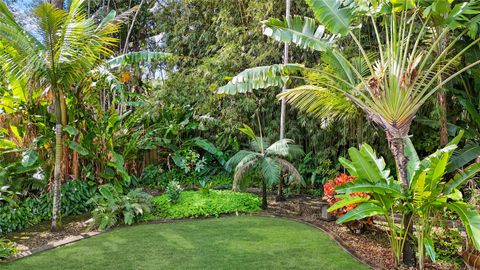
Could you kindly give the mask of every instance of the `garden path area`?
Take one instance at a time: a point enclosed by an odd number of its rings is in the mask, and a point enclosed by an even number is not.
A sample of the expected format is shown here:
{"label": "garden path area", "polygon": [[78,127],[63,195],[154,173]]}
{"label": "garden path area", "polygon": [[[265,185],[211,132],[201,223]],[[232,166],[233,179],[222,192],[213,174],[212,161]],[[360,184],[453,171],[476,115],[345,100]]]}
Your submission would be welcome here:
{"label": "garden path area", "polygon": [[227,266],[232,269],[369,269],[352,257],[326,235],[313,227],[293,221],[279,218],[269,217],[242,216],[169,223],[142,225],[117,229],[107,233],[21,259],[5,265],[1,269],[63,269],[131,269],[223,269]]}

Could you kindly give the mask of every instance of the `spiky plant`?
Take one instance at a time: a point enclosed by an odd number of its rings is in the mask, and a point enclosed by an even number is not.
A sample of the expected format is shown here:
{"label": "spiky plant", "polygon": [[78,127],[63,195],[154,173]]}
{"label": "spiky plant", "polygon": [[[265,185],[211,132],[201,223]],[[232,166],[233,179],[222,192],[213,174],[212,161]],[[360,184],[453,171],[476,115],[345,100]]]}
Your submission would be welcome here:
{"label": "spiky plant", "polygon": [[245,125],[245,128],[239,129],[251,139],[250,150],[241,150],[226,162],[226,167],[234,167],[235,172],[232,190],[239,190],[239,186],[240,182],[248,171],[256,170],[260,172],[262,176],[262,208],[267,209],[267,185],[278,184],[280,177],[289,176],[289,182],[285,184],[299,184],[303,181],[301,176],[293,164],[288,161],[289,158],[294,158],[303,155],[303,151],[300,146],[291,144],[294,142],[289,139],[281,139],[271,144],[261,136],[256,136],[252,129]]}
{"label": "spiky plant", "polygon": [[134,9],[116,17],[116,13],[112,11],[99,23],[92,18],[87,18],[85,13],[84,0],[72,0],[69,11],[62,10],[48,3],[43,3],[36,8],[33,13],[38,22],[39,30],[35,35],[22,28],[2,0],[0,0],[0,64],[9,79],[9,84],[14,81],[24,83],[21,87],[26,88],[34,83],[37,87],[51,91],[54,97],[56,127],[55,128],[55,160],[53,186],[52,230],[57,230],[60,225],[60,202],[61,166],[63,142],[62,134],[63,124],[66,120],[66,113],[65,94],[75,85],[81,82],[92,69],[113,54],[112,50],[118,43],[118,39],[111,36],[118,32],[120,24]]}
{"label": "spiky plant", "polygon": [[[427,36],[431,30],[430,23],[432,13],[421,12],[415,0],[352,1],[348,0],[306,0],[316,18],[322,25],[317,27],[313,19],[297,17],[289,17],[284,20],[272,19],[263,22],[264,34],[280,42],[293,43],[304,48],[308,48],[329,54],[338,64],[342,76],[336,71],[325,69],[318,69],[314,71],[323,76],[316,86],[306,79],[307,84],[279,95],[301,109],[313,111],[329,111],[328,107],[320,108],[325,104],[324,93],[339,94],[365,112],[366,116],[384,130],[397,166],[397,174],[404,190],[408,190],[410,177],[407,172],[407,159],[404,152],[404,140],[408,135],[412,122],[421,106],[438,90],[463,72],[480,63],[480,59],[457,70],[455,66],[466,51],[477,44],[480,39],[476,39],[464,48],[451,56],[455,45],[463,36],[477,27],[475,19],[468,23],[468,18],[480,14],[480,6],[474,0],[457,4],[444,1],[433,1],[432,5],[454,6],[448,16],[448,26],[432,38]],[[220,93],[234,94],[238,92],[247,92],[255,89],[278,86],[279,82],[286,82],[290,77],[298,77],[292,70],[292,66],[304,73],[312,70],[299,65],[290,64],[270,66],[246,70],[235,77],[225,86],[219,89]],[[337,42],[342,36],[347,37],[356,45],[358,52],[367,69],[363,69],[348,54],[342,46],[337,46]],[[374,32],[375,46],[365,47],[357,33],[362,22],[370,22]],[[453,29],[460,29],[459,34],[448,42],[440,54],[434,54],[434,50],[440,42],[445,42],[443,37]],[[414,266],[414,253],[412,243],[407,243],[404,252],[404,263],[410,266]],[[425,44],[423,40],[430,40],[430,44]]]}

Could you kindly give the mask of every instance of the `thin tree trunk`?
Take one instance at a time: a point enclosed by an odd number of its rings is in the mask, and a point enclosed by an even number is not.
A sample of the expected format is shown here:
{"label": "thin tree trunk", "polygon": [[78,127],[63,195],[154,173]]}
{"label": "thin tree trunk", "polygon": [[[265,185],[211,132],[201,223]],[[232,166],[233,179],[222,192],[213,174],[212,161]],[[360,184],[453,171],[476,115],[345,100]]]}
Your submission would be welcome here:
{"label": "thin tree trunk", "polygon": [[440,146],[444,146],[448,144],[448,129],[447,110],[446,95],[444,91],[442,90],[437,92],[437,100],[440,112],[440,131],[439,129],[440,137]]}
{"label": "thin tree trunk", "polygon": [[[408,161],[404,151],[404,145],[403,138],[393,137],[387,132],[387,138],[389,142],[391,151],[394,157],[397,167],[397,171],[398,177],[402,185],[404,191],[408,190],[409,185],[407,167]],[[413,226],[411,226],[410,221],[412,217],[411,213],[407,213],[404,217],[404,231],[406,234],[406,238],[405,245],[403,251],[403,262],[406,266],[413,267],[416,265],[415,248],[413,241],[409,237],[409,235],[413,235]]]}
{"label": "thin tree trunk", "polygon": [[[284,139],[285,137],[285,132],[286,106],[286,102],[285,98],[282,98],[281,103],[280,124],[280,139]],[[283,192],[283,189],[284,181],[283,177],[280,177],[278,185],[278,193],[276,199],[278,201],[284,201],[285,199]],[[284,53],[283,60],[284,64],[288,64],[289,51],[289,47],[288,43],[284,43]],[[292,0],[286,0],[286,18],[290,18],[291,1]],[[282,93],[286,91],[286,84],[285,84],[282,89]]]}
{"label": "thin tree trunk", "polygon": [[[68,147],[64,147],[62,144],[62,152],[63,152],[62,156],[63,160],[62,165],[62,180],[66,182],[69,177],[70,173],[70,159],[69,161],[70,156],[69,154]],[[62,126],[66,126],[68,123],[67,111],[67,107],[64,94],[63,91],[59,91],[60,106],[61,116],[61,122]],[[66,141],[66,136],[62,137],[62,141]]]}
{"label": "thin tree trunk", "polygon": [[56,140],[55,147],[55,163],[54,168],[53,191],[52,189],[53,196],[52,219],[51,227],[51,231],[55,232],[59,230],[61,226],[61,178],[62,174],[61,170],[62,152],[62,126],[61,122],[60,101],[59,94],[56,92],[55,105],[56,122],[55,135]]}
{"label": "thin tree trunk", "polygon": [[266,181],[265,177],[262,177],[262,209],[265,210],[268,208],[267,197],[267,192]]}

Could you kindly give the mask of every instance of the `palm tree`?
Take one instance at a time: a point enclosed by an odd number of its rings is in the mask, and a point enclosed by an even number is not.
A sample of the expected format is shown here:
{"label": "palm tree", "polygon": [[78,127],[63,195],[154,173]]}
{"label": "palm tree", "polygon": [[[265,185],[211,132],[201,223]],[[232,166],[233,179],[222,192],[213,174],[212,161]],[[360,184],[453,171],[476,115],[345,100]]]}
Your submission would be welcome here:
{"label": "palm tree", "polygon": [[303,179],[293,164],[286,159],[290,158],[294,158],[303,154],[301,147],[297,145],[292,145],[293,141],[289,139],[282,139],[271,144],[265,139],[264,139],[260,131],[260,137],[257,137],[251,128],[245,125],[246,127],[239,129],[245,134],[251,138],[251,150],[241,150],[228,160],[226,164],[227,168],[235,167],[235,171],[233,185],[233,190],[239,190],[239,184],[247,172],[254,170],[258,170],[262,175],[262,208],[267,209],[267,184],[271,186],[273,184],[279,183],[280,177],[289,176],[290,180],[287,184],[300,184]]}
{"label": "palm tree", "polygon": [[[316,27],[315,20],[296,16],[284,20],[270,19],[263,23],[264,33],[277,41],[293,43],[301,47],[329,53],[342,75],[327,69],[314,69],[322,78],[313,85],[307,78],[306,85],[284,92],[280,96],[301,109],[308,110],[319,110],[314,106],[323,105],[323,101],[318,99],[326,93],[338,93],[361,109],[371,121],[377,124],[384,130],[397,166],[397,174],[404,191],[408,190],[411,177],[407,171],[407,160],[404,150],[404,140],[408,135],[413,120],[418,110],[426,101],[446,84],[465,71],[480,63],[480,59],[455,71],[454,66],[466,51],[477,44],[480,39],[476,39],[452,57],[448,58],[457,42],[470,30],[476,27],[475,22],[468,23],[468,17],[478,15],[480,11],[475,1],[458,4],[453,8],[458,12],[452,14],[450,27],[444,29],[433,38],[427,38],[431,32],[429,25],[431,15],[419,12],[416,6],[416,1],[374,1],[306,0],[316,18],[322,25]],[[291,64],[261,67],[246,70],[235,77],[225,86],[219,89],[220,93],[248,92],[255,89],[277,86],[295,75],[295,69],[308,73],[313,69]],[[357,29],[361,19],[369,20],[374,33],[375,46],[369,46],[370,52],[361,42]],[[348,36],[357,47],[360,60],[354,60],[342,46],[337,46],[337,41],[343,36]],[[448,32],[459,27],[463,27],[458,35],[447,43],[441,53],[434,56],[434,50]],[[405,244],[403,261],[407,266],[416,264],[412,242]],[[406,221],[405,230],[411,231]],[[428,45],[423,40],[433,40]],[[454,23],[461,20],[464,24]]]}
{"label": "palm tree", "polygon": [[112,48],[118,44],[118,40],[111,35],[118,32],[121,21],[136,9],[128,11],[117,18],[114,11],[110,12],[99,24],[92,18],[86,18],[84,10],[84,0],[72,0],[69,11],[60,10],[50,3],[43,3],[34,10],[34,15],[38,21],[39,27],[39,33],[33,34],[22,28],[2,0],[0,0],[0,62],[5,73],[18,80],[27,82],[23,87],[36,87],[51,91],[54,97],[55,117],[55,158],[54,175],[52,191],[53,195],[52,222],[51,227],[52,231],[58,230],[61,224],[60,215],[60,203],[61,167],[63,140],[62,108],[65,112],[65,95],[71,88],[85,79],[91,70],[102,63],[104,58],[113,54]]}

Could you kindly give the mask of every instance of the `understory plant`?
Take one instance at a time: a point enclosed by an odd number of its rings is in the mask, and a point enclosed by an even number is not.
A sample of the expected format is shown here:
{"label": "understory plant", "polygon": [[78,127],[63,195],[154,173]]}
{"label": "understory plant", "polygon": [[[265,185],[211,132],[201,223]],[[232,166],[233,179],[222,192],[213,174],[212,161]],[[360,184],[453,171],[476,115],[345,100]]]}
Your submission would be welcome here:
{"label": "understory plant", "polygon": [[140,221],[144,215],[151,212],[151,202],[152,196],[144,192],[140,189],[131,190],[126,194],[119,192],[113,185],[104,185],[99,187],[99,195],[93,198],[90,202],[96,206],[92,213],[91,228],[97,228],[101,230],[109,228],[114,226],[121,222],[126,225],[131,225],[132,223]]}
{"label": "understory plant", "polygon": [[252,170],[256,170],[260,172],[262,176],[262,208],[267,209],[267,185],[271,185],[279,183],[281,177],[288,178],[287,185],[297,185],[301,184],[303,179],[293,164],[286,159],[298,157],[303,154],[303,150],[297,145],[292,145],[293,141],[289,139],[281,139],[271,144],[261,136],[257,137],[254,132],[249,126],[245,125],[246,127],[239,129],[250,138],[250,142],[251,150],[241,150],[226,162],[226,168],[234,167],[234,172],[233,190],[239,190],[239,185],[246,173]]}
{"label": "understory plant", "polygon": [[[339,195],[335,192],[336,187],[355,181],[355,177],[348,175],[342,172],[338,177],[329,180],[324,186],[324,195],[323,199],[327,201],[330,207],[339,201],[340,201],[346,196],[366,197],[371,195],[364,192],[358,192],[352,193],[348,195]],[[372,218],[367,218],[363,220],[357,220],[346,223],[347,229],[348,227],[350,231],[358,234],[363,232],[365,230],[366,226],[372,224],[373,221]],[[342,216],[346,213],[358,206],[355,204],[351,204],[333,211],[333,215],[338,218]]]}
{"label": "understory plant", "polygon": [[13,255],[17,253],[17,249],[14,243],[8,240],[4,239],[0,239],[0,260],[6,259]]}
{"label": "understory plant", "polygon": [[167,186],[165,193],[167,198],[169,202],[173,204],[177,203],[180,199],[181,193],[183,189],[180,184],[176,181],[171,181]]}
{"label": "understory plant", "polygon": [[[449,166],[449,161],[463,134],[463,131],[445,147],[421,160],[417,156],[410,139],[406,139],[406,154],[409,158],[408,169],[409,185],[406,191],[401,190],[401,182],[393,178],[385,167],[384,159],[377,156],[371,147],[365,144],[361,146],[360,150],[353,148],[349,149],[350,160],[339,158],[342,164],[357,180],[341,186],[335,190],[339,193],[348,195],[358,192],[367,192],[372,195],[368,197],[351,196],[346,197],[332,206],[328,211],[333,211],[351,204],[359,205],[336,221],[340,223],[356,220],[377,215],[383,215],[389,227],[388,233],[395,258],[399,263],[404,244],[408,235],[404,232],[415,225],[416,230],[415,237],[418,249],[419,268],[423,270],[426,253],[434,262],[436,258],[432,233],[436,218],[447,209],[458,215],[474,248],[480,250],[480,214],[470,205],[464,202],[460,188],[480,171],[480,164],[476,163],[460,171],[450,178],[447,173]],[[394,213],[402,214],[401,224],[406,226],[399,227],[395,224]]]}

